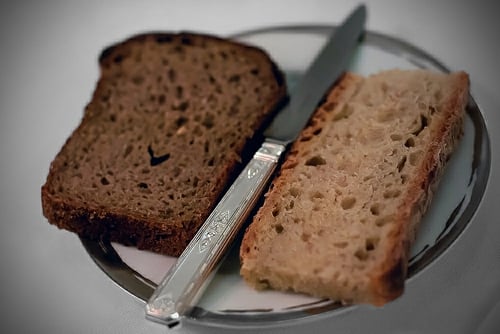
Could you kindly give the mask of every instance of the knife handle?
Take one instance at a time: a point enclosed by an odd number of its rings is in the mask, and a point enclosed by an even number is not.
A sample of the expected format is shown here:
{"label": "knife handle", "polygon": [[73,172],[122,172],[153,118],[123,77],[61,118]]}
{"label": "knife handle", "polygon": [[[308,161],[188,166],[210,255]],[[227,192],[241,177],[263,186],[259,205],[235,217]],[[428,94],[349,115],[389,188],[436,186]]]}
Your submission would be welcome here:
{"label": "knife handle", "polygon": [[146,315],[148,319],[166,324],[170,327],[177,325],[182,317],[186,315],[205,289],[240,228],[262,193],[276,167],[281,155],[285,150],[285,145],[265,141],[234,182],[196,234],[192,240],[151,296],[146,306]]}

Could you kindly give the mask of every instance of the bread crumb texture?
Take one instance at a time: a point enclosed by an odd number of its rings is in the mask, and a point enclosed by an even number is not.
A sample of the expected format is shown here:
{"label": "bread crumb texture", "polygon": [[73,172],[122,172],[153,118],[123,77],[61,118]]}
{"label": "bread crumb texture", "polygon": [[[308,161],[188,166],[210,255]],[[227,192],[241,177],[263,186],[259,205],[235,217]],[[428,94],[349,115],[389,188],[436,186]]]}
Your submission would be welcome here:
{"label": "bread crumb texture", "polygon": [[161,33],[140,35],[105,49],[100,58],[100,77],[90,103],[86,107],[81,123],[68,140],[52,163],[46,183],[42,188],[42,202],[45,215],[51,223],[93,239],[104,238],[171,255],[179,255],[210,212],[241,159],[244,149],[259,128],[286,94],[282,75],[270,58],[261,50],[230,41],[208,36],[188,33],[170,34]]}
{"label": "bread crumb texture", "polygon": [[424,71],[390,70],[366,78],[349,73],[338,83],[315,113],[311,121],[291,149],[277,179],[273,183],[264,203],[246,232],[240,250],[242,276],[251,285],[259,289],[266,288],[289,290],[351,303],[369,303],[381,305],[399,296],[403,291],[407,268],[409,248],[414,240],[418,224],[428,205],[442,170],[462,132],[462,121],[468,94],[468,78],[465,73],[441,74]]}

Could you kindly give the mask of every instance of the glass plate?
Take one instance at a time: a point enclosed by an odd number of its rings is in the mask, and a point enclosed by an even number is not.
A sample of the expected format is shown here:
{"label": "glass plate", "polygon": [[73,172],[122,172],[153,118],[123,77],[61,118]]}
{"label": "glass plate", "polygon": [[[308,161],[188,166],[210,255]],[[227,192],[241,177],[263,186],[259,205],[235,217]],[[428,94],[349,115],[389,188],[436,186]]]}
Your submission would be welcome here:
{"label": "glass plate", "polygon": [[[472,96],[467,109],[464,135],[450,161],[432,203],[421,224],[417,239],[411,251],[407,284],[417,277],[452,245],[467,227],[480,202],[486,186],[490,167],[490,153],[489,140],[482,115]],[[343,306],[334,301],[314,298],[298,294],[269,291],[257,292],[245,285],[239,275],[239,258],[238,254],[240,239],[238,238],[201,299],[194,308],[187,320],[214,326],[251,327],[274,326],[285,321],[312,320],[316,317],[331,316],[347,311],[354,311],[358,306]],[[104,241],[99,242],[82,239],[83,244],[90,255],[101,269],[120,286],[145,302],[176,259]],[[238,40],[264,48],[286,73],[289,88],[291,92],[303,72],[326,41],[326,36],[336,27],[328,26],[290,26],[258,29],[232,36]],[[368,32],[353,58],[350,67],[351,71],[366,75],[385,69],[396,68],[412,69],[425,68],[443,72],[449,71],[445,66],[425,52],[403,41],[378,33]]]}

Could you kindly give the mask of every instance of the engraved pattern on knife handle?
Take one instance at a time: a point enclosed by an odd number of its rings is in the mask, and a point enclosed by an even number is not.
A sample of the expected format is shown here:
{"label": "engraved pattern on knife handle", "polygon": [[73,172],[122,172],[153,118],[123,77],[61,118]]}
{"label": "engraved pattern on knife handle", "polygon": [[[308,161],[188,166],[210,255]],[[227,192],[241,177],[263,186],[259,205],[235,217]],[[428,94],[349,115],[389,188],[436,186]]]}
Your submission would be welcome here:
{"label": "engraved pattern on knife handle", "polygon": [[278,163],[280,157],[285,149],[284,145],[269,142],[265,142],[237,178],[196,234],[185,250],[152,295],[146,307],[146,314],[149,319],[172,325],[179,322],[180,318],[188,312],[208,282],[208,278],[214,271],[253,207],[265,188]]}
{"label": "engraved pattern on knife handle", "polygon": [[201,238],[200,242],[198,243],[199,247],[199,252],[202,253],[206,251],[210,246],[215,238],[222,233],[229,220],[230,213],[229,209],[216,215],[205,232]]}

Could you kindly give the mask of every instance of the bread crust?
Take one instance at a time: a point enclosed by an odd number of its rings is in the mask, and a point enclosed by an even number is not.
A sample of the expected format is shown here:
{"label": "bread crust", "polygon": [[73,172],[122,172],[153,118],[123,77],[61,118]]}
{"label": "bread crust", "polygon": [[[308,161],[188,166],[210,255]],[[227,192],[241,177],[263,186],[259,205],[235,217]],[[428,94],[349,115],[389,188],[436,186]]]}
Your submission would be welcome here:
{"label": "bread crust", "polygon": [[415,241],[420,221],[427,210],[443,174],[447,162],[463,134],[464,108],[467,104],[469,96],[468,92],[469,82],[468,76],[464,71],[451,74],[458,78],[449,99],[444,103],[442,112],[448,115],[440,124],[430,149],[426,154],[424,160],[426,162],[413,181],[401,205],[397,210],[398,214],[396,221],[389,235],[389,244],[386,259],[378,271],[372,273],[371,279],[373,292],[372,303],[376,305],[382,305],[400,296],[404,290],[404,284],[407,274],[409,255],[411,246]]}
{"label": "bread crust", "polygon": [[[159,253],[175,256],[180,255],[203,222],[208,216],[226,187],[235,175],[239,166],[259,140],[259,131],[286,97],[286,85],[283,74],[269,56],[261,49],[219,37],[189,32],[173,33],[154,32],[137,35],[108,47],[99,55],[100,76],[90,102],[86,107],[81,122],[66,141],[58,154],[52,162],[45,184],[41,187],[42,212],[51,224],[76,233],[82,237],[97,240],[108,240]],[[212,173],[204,172],[188,177],[194,188],[190,195],[192,207],[181,208],[182,218],[177,211],[168,215],[157,213],[170,208],[161,202],[169,198],[157,198],[159,210],[149,210],[124,203],[118,205],[100,202],[92,198],[86,174],[94,172],[88,168],[78,174],[83,180],[75,184],[77,178],[67,176],[68,158],[76,147],[82,150],[84,158],[92,154],[90,148],[96,140],[91,138],[94,132],[88,131],[89,127],[103,127],[103,130],[94,130],[101,136],[111,137],[115,134],[106,135],[106,125],[99,119],[121,117],[103,107],[102,100],[112,107],[118,108],[109,93],[124,72],[134,70],[127,67],[134,57],[133,50],[169,44],[176,53],[189,55],[189,47],[205,48],[218,56],[227,57],[227,64],[231,63],[231,57],[240,57],[247,67],[254,66],[255,71],[253,75],[270,87],[254,105],[258,106],[256,110],[252,110],[252,121],[246,125],[245,138],[234,140],[230,147],[218,152],[217,162],[210,166]],[[176,186],[176,176],[171,176],[169,182],[164,167],[145,165],[144,169],[150,179],[157,176],[160,184],[174,182],[171,188]],[[188,109],[184,117],[183,110],[168,109],[167,113],[181,115],[177,120],[177,136],[185,135],[182,125],[187,120],[193,122]],[[190,144],[186,142],[184,147],[175,148],[179,154],[188,155],[192,154],[203,155],[203,149],[217,151],[217,146],[215,142],[199,146],[192,153],[185,148]],[[162,90],[160,82],[151,96],[159,106],[158,96],[166,95],[174,109],[175,93]],[[144,196],[148,196],[148,202],[154,194],[150,184],[138,185],[139,191],[132,189],[139,201]],[[122,144],[119,138],[113,138],[103,154],[115,157]],[[130,105],[137,104],[132,90],[125,87],[125,96],[121,99]],[[185,73],[153,73],[164,82],[171,75],[181,76]],[[123,171],[112,170],[113,175],[103,175],[102,184],[107,185],[112,178]],[[80,188],[83,195],[65,193],[65,187]],[[202,105],[201,97],[194,95],[190,99],[191,105]],[[204,63],[205,68],[212,64],[207,52],[207,58],[192,60]],[[232,116],[243,124],[247,116],[240,111],[239,116]],[[152,66],[138,57],[135,61],[142,66]],[[204,84],[192,81],[193,91]],[[166,52],[160,56],[168,62],[170,55]],[[142,72],[138,72],[136,84],[140,84]],[[156,130],[145,129],[144,136],[149,135]],[[148,146],[148,150],[153,161],[155,152]],[[140,118],[131,123],[141,127]],[[230,134],[238,130],[220,129]],[[96,162],[95,169],[107,162]],[[234,55],[225,53],[228,49],[234,51]],[[155,138],[164,141],[159,132]],[[235,84],[239,84],[239,77],[235,76]],[[135,143],[142,139],[129,138]],[[182,94],[182,87],[178,88],[177,94]],[[144,146],[145,160],[149,158]],[[177,167],[178,173],[182,174],[182,167]],[[164,122],[171,122],[166,114]],[[210,118],[205,126],[212,126]],[[88,141],[88,148],[80,142]],[[129,173],[136,173],[139,166]],[[242,94],[239,99],[247,98]],[[225,111],[230,106],[223,106]],[[148,111],[140,111],[146,115]]]}
{"label": "bread crust", "polygon": [[[467,103],[469,82],[465,72],[450,73],[452,85],[447,95],[447,100],[440,103],[441,107],[440,113],[447,115],[437,123],[430,125],[434,135],[429,149],[423,156],[423,163],[417,173],[412,177],[407,189],[394,212],[385,239],[380,242],[381,254],[378,263],[365,277],[354,290],[346,291],[334,281],[342,282],[337,276],[329,277],[300,272],[297,267],[295,271],[284,267],[296,268],[291,263],[297,259],[283,260],[279,264],[268,259],[273,257],[271,250],[283,233],[276,236],[269,226],[274,220],[272,210],[285,201],[284,192],[293,179],[293,169],[304,160],[305,152],[313,151],[315,144],[309,140],[320,133],[325,123],[331,121],[336,115],[328,115],[328,110],[335,109],[337,113],[341,113],[344,104],[350,100],[364,83],[364,78],[350,73],[345,75],[329,94],[325,103],[317,109],[308,126],[303,131],[290,150],[277,178],[273,182],[265,201],[245,233],[240,250],[241,274],[250,285],[258,289],[267,288],[296,291],[320,297],[325,297],[343,301],[347,303],[369,303],[380,306],[398,297],[403,293],[407,271],[410,248],[414,241],[421,218],[427,209],[441,177],[447,161],[455,148],[463,132],[464,109]],[[306,271],[310,270],[315,259],[313,255],[305,255]],[[293,226],[283,225],[280,230],[292,229],[297,234]],[[323,248],[326,253],[330,246],[325,244]],[[288,242],[289,247],[295,250],[296,245],[292,245]],[[291,257],[300,255],[290,253]]]}

